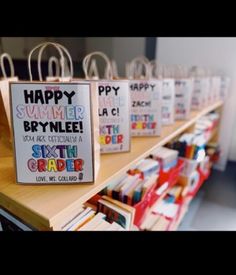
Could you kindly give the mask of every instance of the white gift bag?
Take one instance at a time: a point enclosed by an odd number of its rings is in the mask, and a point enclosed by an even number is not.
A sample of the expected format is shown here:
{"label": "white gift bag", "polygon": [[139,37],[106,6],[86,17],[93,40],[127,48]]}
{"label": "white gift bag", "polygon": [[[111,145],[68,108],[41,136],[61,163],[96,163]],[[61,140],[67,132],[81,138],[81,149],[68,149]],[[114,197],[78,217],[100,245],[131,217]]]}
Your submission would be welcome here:
{"label": "white gift bag", "polygon": [[220,98],[221,81],[221,78],[218,76],[213,76],[212,79],[212,88],[211,86],[212,92],[212,98],[211,103],[213,103],[219,100]]}
{"label": "white gift bag", "polygon": [[[0,81],[0,92],[6,115],[9,128],[11,131],[11,117],[10,110],[9,91],[9,83],[12,81],[16,82],[17,80],[18,82],[18,77],[16,76],[15,75],[14,67],[12,59],[10,55],[6,53],[3,53],[0,57],[0,61],[1,69],[3,74],[3,78]],[[9,63],[10,67],[11,74],[10,77],[7,77],[4,64],[4,59],[7,59]]]}
{"label": "white gift bag", "polygon": [[211,100],[211,78],[207,76],[206,77],[205,71],[200,68],[196,66],[192,67],[190,72],[190,76],[193,77],[193,92],[192,96],[191,109],[194,110],[199,110],[203,108],[208,105]]}
{"label": "white gift bag", "polygon": [[[114,67],[113,70],[109,59],[103,52],[93,52],[85,57],[83,61],[83,67],[86,80],[96,84],[96,92],[98,95],[99,133],[101,153],[117,153],[130,151],[131,142],[130,125],[129,116],[130,118],[130,104],[129,83],[127,80],[113,79]],[[104,79],[100,79],[95,60],[91,58],[95,56],[102,57],[106,63]],[[118,76],[117,71],[115,76]]]}
{"label": "white gift bag", "polygon": [[193,79],[189,77],[188,76],[186,71],[185,68],[178,66],[175,70],[175,120],[184,120],[189,119],[190,112],[191,108],[191,104],[193,89]]}
{"label": "white gift bag", "polygon": [[[98,131],[97,98],[94,94],[93,87],[88,83],[84,81],[72,82],[47,82],[42,80],[41,68],[39,72],[40,81],[32,81],[31,64],[31,57],[34,51],[44,48],[49,45],[56,47],[61,56],[61,60],[64,60],[63,51],[63,46],[57,43],[46,42],[35,47],[30,53],[28,59],[28,63],[30,78],[29,82],[21,81],[10,84],[11,109],[13,130],[16,179],[17,183],[30,184],[48,184],[89,183],[94,182],[98,173],[99,165],[99,157]],[[65,75],[62,69],[62,78]]]}
{"label": "white gift bag", "polygon": [[[161,114],[162,92],[162,82],[157,79],[151,79],[150,76],[148,64],[144,58],[136,57],[138,58],[133,59],[129,66],[127,68],[128,78],[130,79],[129,83],[131,99],[131,132],[132,136],[161,136]],[[141,74],[141,64],[145,70],[145,74],[143,77]]]}
{"label": "white gift bag", "polygon": [[220,95],[220,99],[223,100],[225,100],[227,98],[230,86],[230,78],[226,76],[222,76],[221,79]]}

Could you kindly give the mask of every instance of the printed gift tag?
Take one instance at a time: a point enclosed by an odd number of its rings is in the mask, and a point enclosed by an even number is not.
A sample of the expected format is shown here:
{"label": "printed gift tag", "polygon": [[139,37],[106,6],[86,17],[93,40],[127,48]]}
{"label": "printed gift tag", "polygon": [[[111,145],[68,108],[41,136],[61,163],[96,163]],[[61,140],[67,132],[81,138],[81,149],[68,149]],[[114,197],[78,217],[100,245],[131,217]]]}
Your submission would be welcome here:
{"label": "printed gift tag", "polygon": [[213,76],[215,77],[212,77],[212,88],[211,86],[212,92],[212,101],[211,101],[212,103],[220,99],[220,94],[221,82],[221,78],[217,76]]}
{"label": "printed gift tag", "polygon": [[[107,55],[100,51],[96,51],[89,54],[83,59],[83,63],[82,65],[86,80],[90,83],[96,83],[96,92],[98,96],[99,131],[100,153],[117,153],[130,151],[130,123],[129,119],[130,115],[130,105],[129,82],[126,80],[114,80],[114,71]],[[106,65],[104,71],[104,78],[100,80],[98,69],[96,62],[95,56],[102,58]]]}
{"label": "printed gift tag", "polygon": [[174,123],[175,102],[175,80],[173,79],[169,79],[165,78],[167,79],[163,79],[162,84],[162,124],[165,125],[169,125]]}
{"label": "printed gift tag", "polygon": [[130,104],[129,85],[128,81],[101,80],[97,82],[98,97],[99,103],[99,126],[101,153],[125,152],[130,150],[130,125],[129,121],[130,113]]}
{"label": "printed gift tag", "polygon": [[175,119],[180,120],[188,119],[189,118],[191,103],[193,87],[193,80],[191,79],[178,79],[180,80],[175,80]]}
{"label": "printed gift tag", "polygon": [[209,104],[211,100],[210,96],[211,82],[209,77],[205,77],[201,79],[202,83],[202,102],[201,106],[204,107],[208,106],[208,104]]}
{"label": "printed gift tag", "polygon": [[203,100],[204,92],[204,79],[202,78],[194,78],[193,86],[193,90],[192,99],[191,108],[194,110],[198,110],[203,107],[204,98]]}
{"label": "printed gift tag", "polygon": [[225,100],[227,98],[230,85],[230,79],[231,78],[227,77],[223,76],[225,77],[221,77],[221,81],[220,94],[220,98],[221,100]]}
{"label": "printed gift tag", "polygon": [[129,85],[130,89],[131,101],[131,132],[132,136],[156,136],[160,135],[161,131],[161,81],[157,80],[131,80]]}
{"label": "printed gift tag", "polygon": [[15,154],[16,173],[17,183],[40,184],[71,183],[94,182],[94,145],[92,117],[91,94],[91,87],[89,83],[24,83],[11,83],[10,87],[14,142]]}

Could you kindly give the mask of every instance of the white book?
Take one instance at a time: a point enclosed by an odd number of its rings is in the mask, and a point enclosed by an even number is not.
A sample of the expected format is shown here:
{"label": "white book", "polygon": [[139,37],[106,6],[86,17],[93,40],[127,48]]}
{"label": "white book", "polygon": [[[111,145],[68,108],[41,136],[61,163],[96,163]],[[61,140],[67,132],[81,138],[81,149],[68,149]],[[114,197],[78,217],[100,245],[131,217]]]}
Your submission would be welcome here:
{"label": "white book", "polygon": [[160,147],[156,149],[150,154],[153,156],[153,157],[165,160],[166,159],[172,159],[177,158],[178,154],[178,151],[176,150],[171,149],[164,147]]}
{"label": "white book", "polygon": [[169,218],[174,218],[176,215],[179,208],[179,205],[174,203],[170,203],[163,201],[160,202],[160,203],[156,205],[153,209],[153,213],[156,213],[161,214]]}
{"label": "white book", "polygon": [[110,227],[110,223],[104,220],[102,220],[102,221],[98,226],[93,229],[93,231],[103,231],[108,230],[106,229]]}
{"label": "white book", "polygon": [[125,229],[121,226],[115,222],[114,222],[111,224],[110,225],[106,230],[107,231],[125,231]]}
{"label": "white book", "polygon": [[147,179],[144,183],[142,187],[143,188],[143,192],[144,191],[148,190],[151,186],[157,183],[157,180],[159,176],[158,174],[154,174],[149,177]]}
{"label": "white book", "polygon": [[158,169],[159,164],[156,160],[150,159],[147,158],[146,160],[145,158],[141,164],[137,166],[137,169],[143,172],[145,172],[154,168],[157,169]]}
{"label": "white book", "polygon": [[67,219],[68,219],[66,223],[64,223],[60,226],[60,230],[65,231],[68,226],[70,226],[71,222],[73,222],[75,218],[77,218],[79,214],[80,214],[85,210],[87,206],[86,207],[82,206],[81,207],[77,209],[78,210],[72,212],[71,215],[68,216],[67,214]]}
{"label": "white book", "polygon": [[72,220],[61,228],[63,229],[61,230],[65,231],[69,230],[70,226],[71,227],[79,221],[82,217],[88,213],[91,209],[92,208],[88,207],[85,209],[81,211],[83,212],[81,212]]}
{"label": "white book", "polygon": [[78,231],[81,226],[82,226],[93,218],[96,212],[93,210],[90,211],[78,221],[78,223],[72,226],[69,230],[70,231]]}
{"label": "white book", "polygon": [[146,218],[142,224],[141,224],[140,228],[143,230],[150,230],[153,225],[154,227],[154,225],[158,220],[161,217],[158,215],[156,215],[152,213],[150,213]]}
{"label": "white book", "polygon": [[136,184],[139,179],[139,175],[137,174],[132,176],[130,175],[128,175],[126,179],[123,182],[125,183],[121,186],[120,191],[120,192],[119,196],[122,201],[123,199],[124,194],[125,194]]}
{"label": "white book", "polygon": [[79,227],[79,231],[90,231],[92,230],[100,224],[106,217],[106,215],[100,212],[98,213],[88,222],[80,228]]}
{"label": "white book", "polygon": [[106,214],[108,219],[112,219],[115,215],[117,220],[114,221],[118,223],[126,229],[130,229],[131,225],[131,221],[132,217],[131,213],[126,211],[123,209],[103,199],[101,199],[97,202],[99,202],[99,206],[98,209],[101,210],[100,208],[104,208],[104,214]]}
{"label": "white book", "polygon": [[124,180],[125,178],[126,180],[127,174],[125,174],[125,175],[118,180],[118,181],[116,180],[110,184],[108,185],[106,191],[107,189],[107,195],[111,197],[112,197],[112,193],[113,189],[117,188],[119,184],[119,187]]}
{"label": "white book", "polygon": [[151,231],[166,231],[168,226],[169,222],[165,217],[161,216],[159,220],[152,226]]}
{"label": "white book", "polygon": [[156,215],[152,213],[151,212],[150,217],[147,223],[146,224],[146,230],[151,230],[151,228],[157,223],[160,218],[160,216],[158,215]]}

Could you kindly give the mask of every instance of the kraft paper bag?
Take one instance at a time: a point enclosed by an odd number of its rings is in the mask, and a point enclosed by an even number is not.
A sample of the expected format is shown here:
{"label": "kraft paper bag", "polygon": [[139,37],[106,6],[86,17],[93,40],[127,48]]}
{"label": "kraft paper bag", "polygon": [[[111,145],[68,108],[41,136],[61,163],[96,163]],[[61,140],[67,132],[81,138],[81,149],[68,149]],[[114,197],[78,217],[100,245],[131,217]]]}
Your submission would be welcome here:
{"label": "kraft paper bag", "polygon": [[[71,69],[73,69],[73,67],[72,68],[68,68],[67,60],[65,58],[64,60],[64,64],[61,65],[62,60],[60,60],[54,56],[51,56],[48,61],[48,76],[46,77],[46,81],[70,81],[71,79]],[[64,72],[64,76],[62,77],[61,78],[60,71],[60,67]],[[53,72],[53,64],[55,64],[55,75]],[[40,51],[39,54],[39,59],[41,59],[42,51]],[[64,48],[68,51],[65,47]],[[73,64],[71,65],[73,66]]]}
{"label": "kraft paper bag", "polygon": [[219,100],[220,98],[221,81],[221,78],[218,76],[213,76],[212,79],[212,88],[211,86],[212,92],[211,90],[212,94],[212,99],[211,103],[213,103]]}
{"label": "kraft paper bag", "polygon": [[[96,93],[98,96],[98,104],[99,126],[99,133],[100,149],[101,153],[117,153],[130,151],[131,144],[130,121],[129,119],[130,115],[130,106],[129,83],[127,80],[113,79],[113,70],[109,59],[103,52],[93,52],[86,56],[83,61],[83,69],[85,74],[85,78],[89,83],[93,83],[96,87]],[[100,79],[95,59],[91,58],[95,56],[102,57],[106,63],[104,79]],[[117,72],[115,76],[118,76]]]}
{"label": "kraft paper bag", "polygon": [[[126,68],[127,76],[129,80],[129,85],[131,100],[131,136],[161,136],[161,127],[162,123],[161,119],[162,97],[162,81],[150,77],[150,73],[148,65],[148,60],[142,57],[138,57],[133,59],[130,64]],[[142,66],[146,72],[142,75]]]}
{"label": "kraft paper bag", "polygon": [[220,94],[220,98],[221,100],[225,100],[227,97],[229,92],[230,84],[230,78],[226,76],[222,76],[221,79]]}
{"label": "kraft paper bag", "polygon": [[176,66],[175,69],[175,120],[185,120],[189,119],[190,112],[191,108],[191,104],[193,89],[193,79],[189,77],[188,76],[187,68],[186,68],[182,66]]}
{"label": "kraft paper bag", "polygon": [[162,89],[161,113],[161,121],[162,125],[170,125],[174,123],[175,115],[175,82],[174,78],[173,73],[170,66],[162,65],[158,64],[157,60],[153,60],[149,62],[150,74],[151,75],[160,81],[161,81]]}
{"label": "kraft paper bag", "polygon": [[[0,93],[1,95],[5,113],[7,118],[7,124],[9,124],[5,127],[9,128],[10,131],[11,129],[11,116],[10,111],[9,92],[9,83],[13,81],[15,82],[18,81],[18,77],[16,76],[15,75],[14,67],[12,59],[10,55],[6,53],[3,53],[0,57],[0,61],[1,69],[3,74],[3,78],[0,81]],[[4,64],[4,59],[7,59],[9,63],[10,67],[11,74],[10,77],[7,77]]]}
{"label": "kraft paper bag", "polygon": [[192,67],[190,71],[190,75],[193,79],[193,90],[191,108],[193,110],[200,110],[205,107],[212,103],[213,98],[212,95],[212,88],[211,90],[212,82],[212,78],[208,76],[207,72],[201,68],[195,66],[193,67]]}
{"label": "kraft paper bag", "polygon": [[[47,42],[36,46],[30,53],[28,59],[28,64],[30,77],[30,81],[26,82],[10,83],[11,110],[12,114],[14,145],[16,180],[18,183],[29,184],[62,184],[75,183],[73,184],[93,183],[97,177],[100,161],[98,135],[97,98],[92,85],[84,81],[70,82],[47,82],[42,80],[41,68],[39,72],[39,77],[40,81],[32,81],[31,64],[31,57],[34,51],[38,49],[43,49],[47,46],[54,46],[60,54],[62,61],[64,58],[63,51],[67,53],[72,68],[72,61],[70,56],[61,44]],[[64,77],[64,73],[62,69],[62,78]]]}
{"label": "kraft paper bag", "polygon": [[193,88],[193,79],[187,78],[184,78],[180,79],[176,79],[175,82],[175,120],[185,120],[189,119],[190,112],[191,108],[191,103]]}

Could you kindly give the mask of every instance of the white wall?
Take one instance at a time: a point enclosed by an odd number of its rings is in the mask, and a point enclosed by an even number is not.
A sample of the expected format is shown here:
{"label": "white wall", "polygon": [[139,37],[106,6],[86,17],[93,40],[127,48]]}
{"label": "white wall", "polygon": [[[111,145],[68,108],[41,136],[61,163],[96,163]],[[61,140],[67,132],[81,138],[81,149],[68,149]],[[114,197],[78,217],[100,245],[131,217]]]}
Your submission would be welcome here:
{"label": "white wall", "polygon": [[117,63],[118,72],[120,76],[125,76],[125,64],[132,59],[137,56],[144,55],[145,53],[145,37],[109,37],[87,37],[86,40],[86,52],[89,53],[93,51],[101,51],[105,53],[109,58],[113,58]]}
{"label": "white wall", "polygon": [[[8,53],[15,59],[26,59],[31,49],[36,46],[36,45],[45,41],[45,37],[2,37],[2,39],[1,39],[3,51]],[[35,60],[35,55],[33,57]]]}
{"label": "white wall", "polygon": [[118,69],[118,72],[120,76],[125,76],[125,64],[130,61],[134,58],[138,56],[146,54],[145,53],[145,37],[130,37],[132,38],[126,37],[114,37],[113,40],[113,52],[112,57],[116,60]]}
{"label": "white wall", "polygon": [[[3,51],[8,53],[15,59],[27,59],[29,52],[37,45],[45,41],[56,42],[60,43],[66,47],[67,47],[74,61],[81,61],[82,57],[84,57],[85,53],[85,38],[73,37],[3,37],[1,39]],[[51,47],[48,47],[42,57],[44,60],[53,54],[58,55],[57,51]],[[37,54],[35,54],[31,57],[36,60]]]}
{"label": "white wall", "polygon": [[157,43],[157,51],[156,56],[160,63],[171,64],[199,65],[209,67],[213,69],[221,69],[232,79],[229,97],[225,103],[220,132],[220,142],[222,150],[222,156],[218,166],[219,169],[224,169],[227,159],[236,160],[236,122],[234,122],[236,119],[236,38],[174,38],[158,38]]}

